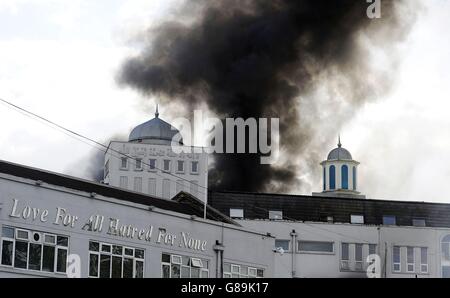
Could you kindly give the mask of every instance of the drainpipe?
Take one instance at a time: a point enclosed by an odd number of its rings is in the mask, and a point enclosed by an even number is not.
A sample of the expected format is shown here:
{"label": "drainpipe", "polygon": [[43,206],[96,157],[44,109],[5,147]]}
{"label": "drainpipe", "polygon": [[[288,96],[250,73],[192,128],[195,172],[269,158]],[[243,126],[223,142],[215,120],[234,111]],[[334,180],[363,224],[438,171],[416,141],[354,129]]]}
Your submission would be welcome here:
{"label": "drainpipe", "polygon": [[219,240],[216,240],[216,243],[213,248],[216,253],[216,278],[222,278],[223,276],[222,272],[223,268],[223,252],[225,247],[222,244]]}
{"label": "drainpipe", "polygon": [[292,261],[292,270],[291,275],[292,273],[292,278],[295,278],[296,276],[296,249],[297,237],[298,235],[295,230],[291,230],[293,231],[290,234],[292,243],[291,247]]}

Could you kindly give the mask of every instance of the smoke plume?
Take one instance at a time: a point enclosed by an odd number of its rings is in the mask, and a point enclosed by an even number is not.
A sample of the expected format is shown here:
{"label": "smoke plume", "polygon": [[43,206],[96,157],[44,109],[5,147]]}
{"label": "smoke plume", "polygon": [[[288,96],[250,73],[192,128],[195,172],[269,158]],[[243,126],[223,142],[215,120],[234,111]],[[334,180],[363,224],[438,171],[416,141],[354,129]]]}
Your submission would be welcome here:
{"label": "smoke plume", "polygon": [[[365,14],[370,3],[364,0],[276,0],[260,1],[229,0],[225,1],[188,1],[184,9],[180,9],[180,21],[170,21],[146,30],[145,39],[147,43],[137,56],[131,57],[125,61],[118,77],[121,84],[134,88],[146,95],[157,96],[160,102],[175,102],[193,109],[203,104],[219,117],[246,118],[276,117],[280,119],[280,145],[282,160],[276,165],[260,165],[259,154],[216,154],[209,178],[211,188],[224,190],[259,191],[287,191],[300,186],[306,179],[303,174],[317,165],[322,157],[318,153],[325,144],[329,145],[329,136],[336,136],[340,127],[365,103],[382,96],[392,87],[398,62],[395,48],[406,36],[414,20],[409,11],[413,1],[381,1],[381,19],[371,19]],[[373,64],[375,54],[385,58],[382,66]]]}

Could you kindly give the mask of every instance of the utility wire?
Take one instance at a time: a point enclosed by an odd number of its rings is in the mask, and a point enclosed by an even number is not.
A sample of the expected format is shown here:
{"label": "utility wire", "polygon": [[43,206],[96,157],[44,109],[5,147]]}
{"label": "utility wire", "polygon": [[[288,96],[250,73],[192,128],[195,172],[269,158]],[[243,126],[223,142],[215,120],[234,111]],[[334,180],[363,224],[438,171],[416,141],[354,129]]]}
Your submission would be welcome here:
{"label": "utility wire", "polygon": [[[121,160],[120,156],[128,158],[135,161],[135,165],[139,159],[142,164],[154,169],[159,170],[163,173],[188,182],[207,191],[208,188],[195,183],[183,177],[165,171],[155,166],[148,164],[141,159],[136,158],[114,149],[99,142],[67,128],[57,123],[8,101],[4,99],[0,98],[0,102],[2,102],[8,106],[13,108],[22,114],[32,119],[34,118],[40,122],[47,125],[50,124],[64,134],[95,148],[100,151],[107,153],[108,149],[115,153],[119,154],[119,156],[112,154],[110,155]],[[314,226],[305,222],[300,222],[302,223],[313,228],[334,234],[360,241],[365,244],[371,244],[365,240],[325,229]],[[298,226],[295,226],[282,221],[278,222],[295,229],[302,229]],[[271,210],[257,206],[253,206],[255,208],[269,212]],[[301,221],[284,216],[283,218],[295,222],[299,222]],[[204,192],[198,190],[196,191],[206,196],[208,192]],[[163,178],[167,177],[154,172],[158,176]],[[96,145],[95,147],[91,144],[84,141],[84,139]],[[237,202],[239,201],[231,196],[230,197],[233,201]],[[181,184],[177,181],[174,182],[184,187],[184,184]]]}
{"label": "utility wire", "polygon": [[[85,136],[81,134],[67,128],[46,118],[39,115],[19,106],[12,103],[4,99],[0,98],[0,101],[9,106],[12,107],[21,112],[32,116],[40,120],[50,124],[56,127],[73,135],[86,140],[98,146],[102,147],[106,149],[105,154],[108,149],[113,152],[117,153],[121,156],[131,159],[137,162],[139,159],[109,147],[91,138]],[[155,166],[148,164],[142,160],[140,160],[141,163],[153,169],[159,170],[166,174],[187,182],[201,188],[207,190],[208,188],[193,182],[185,178],[163,170]],[[206,194],[204,191],[202,194]],[[165,177],[160,175],[159,175],[161,177]]]}

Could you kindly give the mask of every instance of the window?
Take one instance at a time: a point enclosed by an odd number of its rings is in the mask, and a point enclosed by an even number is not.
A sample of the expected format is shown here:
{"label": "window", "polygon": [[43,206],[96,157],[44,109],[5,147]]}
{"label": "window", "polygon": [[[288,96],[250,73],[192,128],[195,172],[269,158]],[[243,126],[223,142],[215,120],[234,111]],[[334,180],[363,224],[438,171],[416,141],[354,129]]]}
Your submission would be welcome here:
{"label": "window", "polygon": [[118,245],[89,241],[89,277],[112,278],[144,278],[144,267],[145,251],[142,249],[126,247]]}
{"label": "window", "polygon": [[383,225],[396,225],[396,217],[394,216],[390,216],[390,215],[388,216],[383,216]]}
{"label": "window", "polygon": [[10,227],[3,227],[2,230],[1,246],[2,250],[1,260],[1,264],[15,268],[37,271],[66,273],[67,260],[69,243],[68,237],[59,235],[49,234],[41,232],[18,229]]}
{"label": "window", "polygon": [[298,249],[300,252],[321,253],[333,253],[334,251],[334,244],[333,242],[303,241],[298,241]]}
{"label": "window", "polygon": [[135,161],[135,170],[140,171],[141,171],[143,167],[142,166],[142,159],[140,158],[136,158]]}
{"label": "window", "polygon": [[191,162],[191,173],[195,174],[198,173],[198,161],[195,161]]}
{"label": "window", "polygon": [[396,272],[400,272],[401,270],[401,250],[399,246],[394,246],[393,249],[393,271]]}
{"label": "window", "polygon": [[138,192],[142,192],[142,177],[135,177],[134,180],[134,191]]}
{"label": "window", "polygon": [[349,256],[349,244],[347,243],[342,243],[341,248],[341,270],[350,270],[350,264],[349,266],[350,261]]}
{"label": "window", "polygon": [[163,198],[169,199],[170,197],[170,187],[171,181],[168,179],[164,179],[163,182],[163,194],[162,192]]}
{"label": "window", "polygon": [[230,217],[233,218],[240,218],[240,219],[244,218],[244,210],[242,209],[230,209]]}
{"label": "window", "polygon": [[330,172],[329,177],[329,186],[331,190],[334,190],[336,188],[335,181],[336,183],[335,174],[336,174],[335,171],[335,167],[333,164],[331,167],[330,165],[329,172]]}
{"label": "window", "polygon": [[355,190],[356,192],[357,186],[357,178],[356,171],[356,167],[353,167],[352,171],[353,173],[352,172],[353,176],[353,190]]}
{"label": "window", "polygon": [[156,171],[157,164],[157,160],[155,159],[149,159],[149,171]]}
{"label": "window", "polygon": [[126,170],[128,167],[128,161],[126,157],[122,157],[121,160],[121,169],[122,169]]}
{"label": "window", "polygon": [[421,247],[420,250],[420,257],[421,255],[420,264],[420,272],[423,273],[428,273],[428,249],[425,247]]}
{"label": "window", "polygon": [[128,177],[124,176],[121,176],[120,179],[120,188],[127,189],[128,189]]}
{"label": "window", "polygon": [[180,160],[178,161],[177,162],[177,172],[180,173],[184,173],[184,161]]}
{"label": "window", "polygon": [[187,256],[172,255],[163,252],[161,262],[161,276],[164,278],[209,278],[209,261],[205,259],[196,258]]}
{"label": "window", "polygon": [[263,269],[254,267],[236,264],[228,263],[224,263],[223,266],[223,277],[226,278],[263,278],[264,276],[264,271]]}
{"label": "window", "polygon": [[414,247],[407,247],[407,272],[415,272],[415,264],[414,251]]}
{"label": "window", "polygon": [[377,245],[375,244],[369,244],[369,255],[376,254],[376,249]]}
{"label": "window", "polygon": [[426,227],[426,221],[425,219],[417,218],[413,218],[412,222],[413,226],[418,227]]}
{"label": "window", "polygon": [[283,215],[282,211],[269,211],[269,219],[272,220],[281,220],[283,219]]}
{"label": "window", "polygon": [[343,165],[341,168],[341,173],[342,185],[342,189],[348,189],[348,167],[347,165]]}
{"label": "window", "polygon": [[149,178],[148,191],[149,194],[155,196],[156,194],[156,179],[154,178]]}
{"label": "window", "polygon": [[355,244],[355,270],[358,271],[362,271],[363,269],[363,244]]}
{"label": "window", "polygon": [[163,163],[163,169],[165,172],[169,172],[171,171],[170,167],[171,165],[171,161],[169,160],[164,160]]}
{"label": "window", "polygon": [[323,167],[323,189],[325,192],[326,188],[326,167]]}
{"label": "window", "polygon": [[364,216],[362,215],[351,215],[350,218],[350,222],[353,224],[364,224]]}
{"label": "window", "polygon": [[275,248],[281,248],[285,251],[289,251],[290,241],[288,240],[275,240]]}

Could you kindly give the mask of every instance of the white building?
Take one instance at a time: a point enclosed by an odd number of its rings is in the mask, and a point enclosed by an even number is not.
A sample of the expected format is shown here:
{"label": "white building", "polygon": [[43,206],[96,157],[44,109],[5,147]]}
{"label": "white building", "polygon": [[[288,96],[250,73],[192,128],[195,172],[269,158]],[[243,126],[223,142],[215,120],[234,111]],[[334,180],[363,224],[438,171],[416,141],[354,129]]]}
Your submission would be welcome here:
{"label": "white building", "polygon": [[243,226],[252,230],[268,232],[277,239],[273,250],[276,251],[274,277],[301,277],[305,278],[322,277],[338,278],[345,277],[366,277],[369,264],[367,257],[373,254],[378,255],[379,276],[391,278],[402,277],[416,278],[443,277],[450,278],[450,204],[379,200],[367,199],[357,191],[357,167],[359,163],[353,159],[349,151],[343,148],[339,141],[338,147],[330,152],[327,159],[321,163],[323,170],[323,192],[315,193],[311,196],[232,192],[210,192],[208,199],[210,205],[233,218]]}
{"label": "white building", "polygon": [[104,183],[114,186],[168,199],[183,191],[190,193],[204,202],[207,200],[208,157],[203,148],[183,146],[183,141],[178,130],[160,118],[157,110],[153,119],[134,128],[130,134],[128,142],[111,141],[105,156],[105,174]]}

